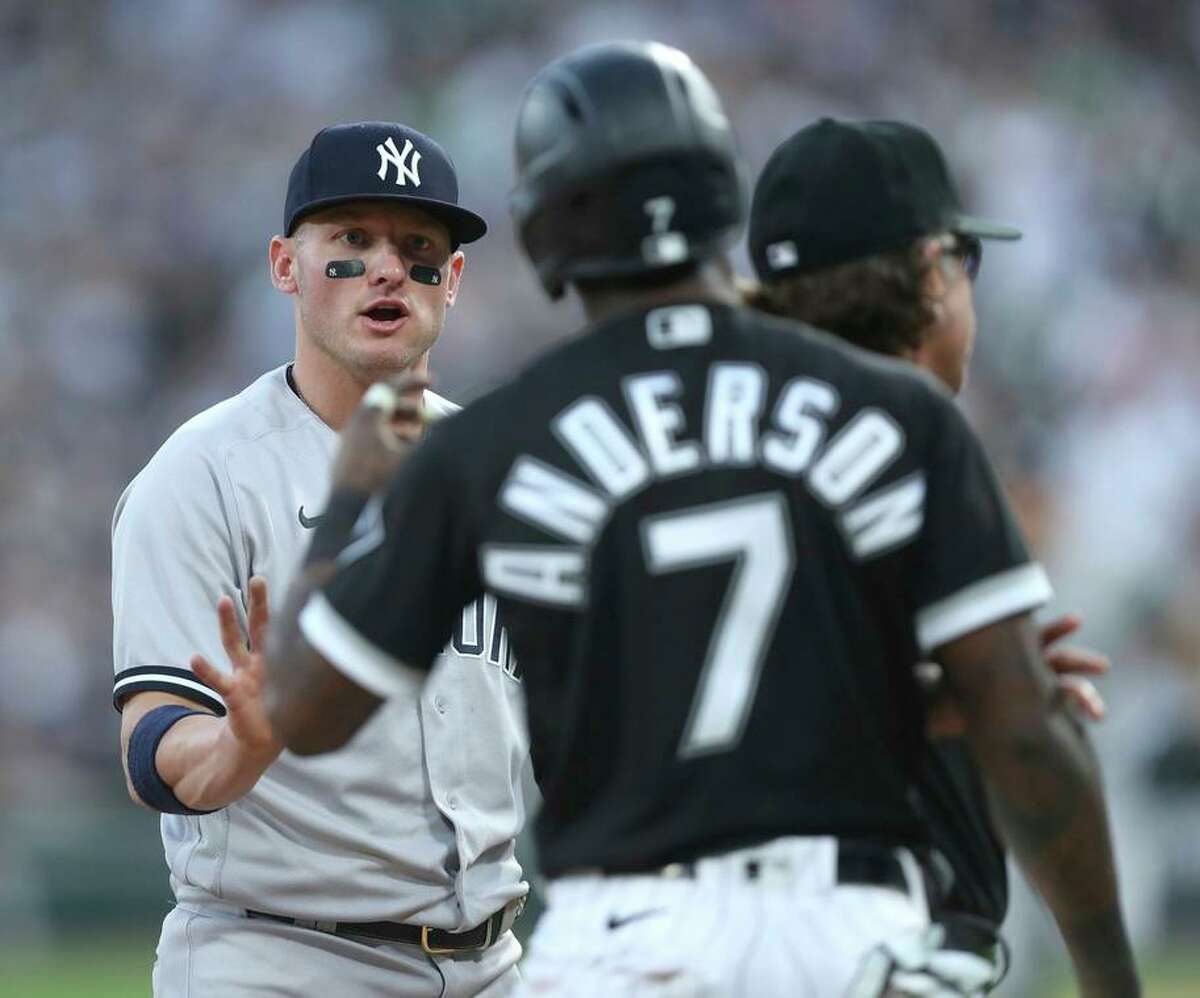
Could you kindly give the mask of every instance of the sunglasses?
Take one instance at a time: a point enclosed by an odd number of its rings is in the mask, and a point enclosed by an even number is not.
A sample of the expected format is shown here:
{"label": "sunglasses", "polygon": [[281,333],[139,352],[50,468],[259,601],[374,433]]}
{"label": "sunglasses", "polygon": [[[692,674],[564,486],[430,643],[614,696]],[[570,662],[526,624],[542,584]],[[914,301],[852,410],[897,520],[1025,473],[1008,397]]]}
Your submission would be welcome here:
{"label": "sunglasses", "polygon": [[965,273],[970,281],[975,282],[981,266],[983,251],[982,241],[976,236],[959,233],[952,233],[944,236],[941,243],[943,251],[948,253],[959,259]]}

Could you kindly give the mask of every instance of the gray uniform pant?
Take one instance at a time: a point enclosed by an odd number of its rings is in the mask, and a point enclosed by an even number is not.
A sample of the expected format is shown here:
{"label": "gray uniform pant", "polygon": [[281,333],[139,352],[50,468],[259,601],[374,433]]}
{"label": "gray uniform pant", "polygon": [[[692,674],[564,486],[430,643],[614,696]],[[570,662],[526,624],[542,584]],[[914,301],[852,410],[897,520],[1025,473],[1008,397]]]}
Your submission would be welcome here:
{"label": "gray uniform pant", "polygon": [[413,945],[356,940],[261,919],[248,919],[231,912],[191,906],[177,906],[164,920],[153,973],[154,998],[301,998],[335,996],[371,998],[506,998],[514,993],[521,979],[516,964],[523,949],[511,931],[484,952],[431,957]]}

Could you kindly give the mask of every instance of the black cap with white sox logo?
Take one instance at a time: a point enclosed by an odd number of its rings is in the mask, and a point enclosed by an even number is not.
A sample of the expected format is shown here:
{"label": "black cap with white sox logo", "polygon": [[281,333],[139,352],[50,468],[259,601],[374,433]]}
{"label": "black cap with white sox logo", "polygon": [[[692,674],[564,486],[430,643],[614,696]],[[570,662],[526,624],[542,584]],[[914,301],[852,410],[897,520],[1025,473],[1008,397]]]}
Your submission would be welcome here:
{"label": "black cap with white sox logo", "polygon": [[944,156],[935,139],[924,129],[901,121],[845,121],[823,118],[794,134],[776,149],[764,168],[754,191],[749,233],[749,252],[759,279],[767,281],[788,273],[818,270],[898,248],[918,237],[946,232],[986,239],[1014,240],[1022,236],[1017,228],[965,213]]}
{"label": "black cap with white sox logo", "polygon": [[319,131],[291,170],[285,203],[285,234],[290,236],[304,216],[317,209],[349,201],[380,200],[409,204],[423,209],[448,227],[454,245],[476,241],[488,231],[485,219],[458,204],[458,182],[453,162],[441,146],[423,133],[395,122],[360,122],[332,126]]}

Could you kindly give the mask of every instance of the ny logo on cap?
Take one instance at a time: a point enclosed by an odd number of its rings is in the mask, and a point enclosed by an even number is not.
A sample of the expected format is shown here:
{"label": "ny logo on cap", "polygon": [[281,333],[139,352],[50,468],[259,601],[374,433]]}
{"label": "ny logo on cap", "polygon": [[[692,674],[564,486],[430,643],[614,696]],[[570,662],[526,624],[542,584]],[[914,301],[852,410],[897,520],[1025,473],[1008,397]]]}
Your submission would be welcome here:
{"label": "ny logo on cap", "polygon": [[380,163],[377,175],[381,181],[386,179],[388,164],[396,167],[396,185],[406,186],[406,178],[412,181],[413,186],[419,187],[421,182],[418,170],[421,154],[415,149],[411,140],[406,138],[402,152],[398,151],[393,138],[389,136],[385,142],[377,145],[376,150],[380,158]]}

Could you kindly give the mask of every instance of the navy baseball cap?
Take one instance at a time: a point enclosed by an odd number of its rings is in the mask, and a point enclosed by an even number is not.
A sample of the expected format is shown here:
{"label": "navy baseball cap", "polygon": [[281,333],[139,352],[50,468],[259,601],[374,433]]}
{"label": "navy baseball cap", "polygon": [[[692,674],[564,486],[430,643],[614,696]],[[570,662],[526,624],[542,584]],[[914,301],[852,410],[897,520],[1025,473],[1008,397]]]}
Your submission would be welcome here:
{"label": "navy baseball cap", "polygon": [[319,131],[291,170],[285,203],[285,235],[290,236],[304,216],[320,208],[351,201],[376,200],[410,204],[427,212],[448,227],[454,245],[476,241],[488,231],[485,219],[458,204],[458,182],[453,162],[440,145],[422,133],[398,123],[380,122],[360,122],[332,126]]}
{"label": "navy baseball cap", "polygon": [[749,231],[749,250],[758,277],[765,281],[788,272],[813,271],[896,249],[922,236],[950,232],[983,238],[1011,240],[1021,238],[1020,230],[965,213],[942,152],[930,133],[916,126],[898,121],[845,122],[824,118],[794,134],[772,154],[757,183],[753,198]]}

